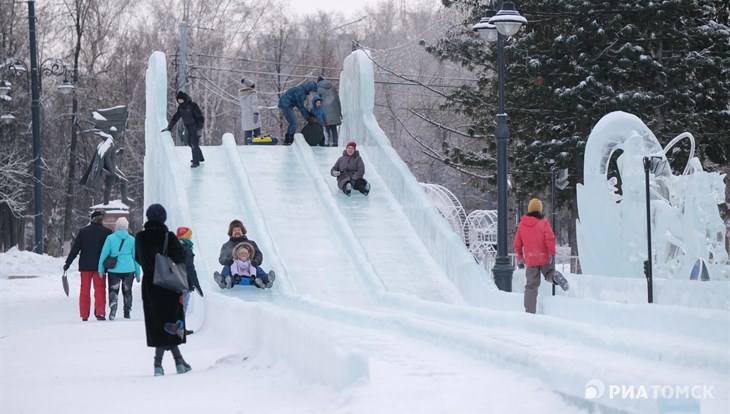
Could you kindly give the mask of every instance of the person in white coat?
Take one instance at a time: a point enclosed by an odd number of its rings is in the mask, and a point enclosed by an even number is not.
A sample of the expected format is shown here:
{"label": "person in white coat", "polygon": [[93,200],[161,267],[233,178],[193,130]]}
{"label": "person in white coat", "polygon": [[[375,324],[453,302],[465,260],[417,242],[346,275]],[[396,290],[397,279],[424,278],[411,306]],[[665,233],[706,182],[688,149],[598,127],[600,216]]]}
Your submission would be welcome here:
{"label": "person in white coat", "polygon": [[241,82],[244,86],[239,89],[239,100],[241,108],[241,117],[242,127],[244,131],[244,140],[261,135],[261,122],[259,110],[257,93],[255,89],[255,82],[250,79],[242,79]]}

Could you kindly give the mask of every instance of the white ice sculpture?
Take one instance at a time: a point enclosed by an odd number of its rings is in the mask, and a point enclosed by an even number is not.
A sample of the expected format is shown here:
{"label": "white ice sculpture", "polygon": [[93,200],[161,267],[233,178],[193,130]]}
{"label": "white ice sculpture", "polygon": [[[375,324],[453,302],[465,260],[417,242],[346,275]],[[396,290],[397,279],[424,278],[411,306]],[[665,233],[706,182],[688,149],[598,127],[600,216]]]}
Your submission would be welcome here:
{"label": "white ice sculpture", "polygon": [[485,269],[490,270],[493,266],[496,255],[497,235],[497,210],[473,210],[467,217],[464,224],[464,232],[469,250],[474,256],[477,261],[483,265]]}
{"label": "white ice sculpture", "polygon": [[431,183],[421,183],[427,197],[436,207],[444,218],[446,218],[453,231],[467,243],[464,232],[464,224],[467,216],[463,207],[457,197],[448,189],[440,185]]}
{"label": "white ice sculpture", "polygon": [[[644,156],[656,156],[650,176],[652,255],[654,276],[678,279],[689,279],[695,265],[699,262],[705,266],[711,279],[728,278],[727,261],[728,255],[724,248],[725,227],[719,215],[718,204],[724,202],[724,174],[705,172],[694,154],[695,143],[692,135],[686,132],[676,137],[663,149],[654,135],[637,116],[617,111],[604,116],[593,129],[587,141],[584,162],[584,184],[577,186],[578,212],[577,232],[580,261],[584,273],[624,277],[629,276],[644,277],[643,262],[647,256],[645,173],[643,163]],[[681,175],[674,175],[666,157],[667,152],[677,143],[685,139],[690,141],[689,161]],[[609,162],[618,150],[622,151],[616,159],[619,177],[609,177]],[[620,178],[620,194],[617,187]]]}

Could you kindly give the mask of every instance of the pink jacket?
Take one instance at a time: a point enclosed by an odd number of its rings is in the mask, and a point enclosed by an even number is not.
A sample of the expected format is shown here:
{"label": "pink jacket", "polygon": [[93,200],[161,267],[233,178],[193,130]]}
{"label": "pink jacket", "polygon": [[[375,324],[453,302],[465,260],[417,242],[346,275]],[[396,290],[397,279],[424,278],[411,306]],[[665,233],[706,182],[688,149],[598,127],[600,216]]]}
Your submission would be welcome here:
{"label": "pink jacket", "polygon": [[251,264],[250,260],[244,261],[236,258],[231,266],[231,274],[234,275],[244,276],[248,277],[256,274],[256,268]]}
{"label": "pink jacket", "polygon": [[545,218],[540,219],[529,215],[524,215],[520,221],[514,241],[514,250],[518,261],[524,261],[527,267],[531,267],[550,264],[550,257],[555,255],[556,251],[556,239],[549,222]]}

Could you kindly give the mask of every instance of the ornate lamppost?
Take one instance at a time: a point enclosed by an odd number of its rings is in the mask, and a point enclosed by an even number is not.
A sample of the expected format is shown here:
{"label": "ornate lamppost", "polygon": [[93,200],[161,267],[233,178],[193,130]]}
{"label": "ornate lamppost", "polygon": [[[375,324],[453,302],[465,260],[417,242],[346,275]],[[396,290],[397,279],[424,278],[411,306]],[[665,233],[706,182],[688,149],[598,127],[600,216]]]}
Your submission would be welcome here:
{"label": "ornate lamppost", "polygon": [[495,135],[497,146],[497,191],[498,195],[497,208],[497,254],[494,266],[492,270],[497,287],[502,291],[512,291],[512,277],[514,269],[508,256],[507,235],[507,222],[508,218],[507,199],[507,181],[508,169],[507,146],[509,135],[509,131],[506,120],[507,116],[504,109],[504,37],[514,35],[527,20],[516,11],[514,4],[510,1],[501,2],[500,11],[496,13],[491,2],[486,16],[472,27],[487,42],[497,41],[498,90],[498,109]]}

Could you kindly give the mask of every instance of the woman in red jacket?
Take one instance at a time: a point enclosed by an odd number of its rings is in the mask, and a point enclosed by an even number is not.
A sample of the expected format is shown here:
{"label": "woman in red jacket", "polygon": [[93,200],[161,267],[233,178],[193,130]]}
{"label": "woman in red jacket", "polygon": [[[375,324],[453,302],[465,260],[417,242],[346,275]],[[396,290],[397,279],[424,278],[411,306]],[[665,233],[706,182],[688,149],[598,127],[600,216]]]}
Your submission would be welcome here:
{"label": "woman in red jacket", "polygon": [[526,283],[524,293],[524,304],[526,312],[535,314],[538,289],[540,284],[540,274],[544,275],[545,279],[551,283],[560,285],[563,290],[568,290],[568,282],[561,273],[556,271],[554,267],[554,258],[556,251],[556,239],[549,222],[544,218],[542,202],[534,197],[528,204],[528,214],[521,218],[514,241],[514,250],[517,257],[518,267],[527,266],[526,273]]}

